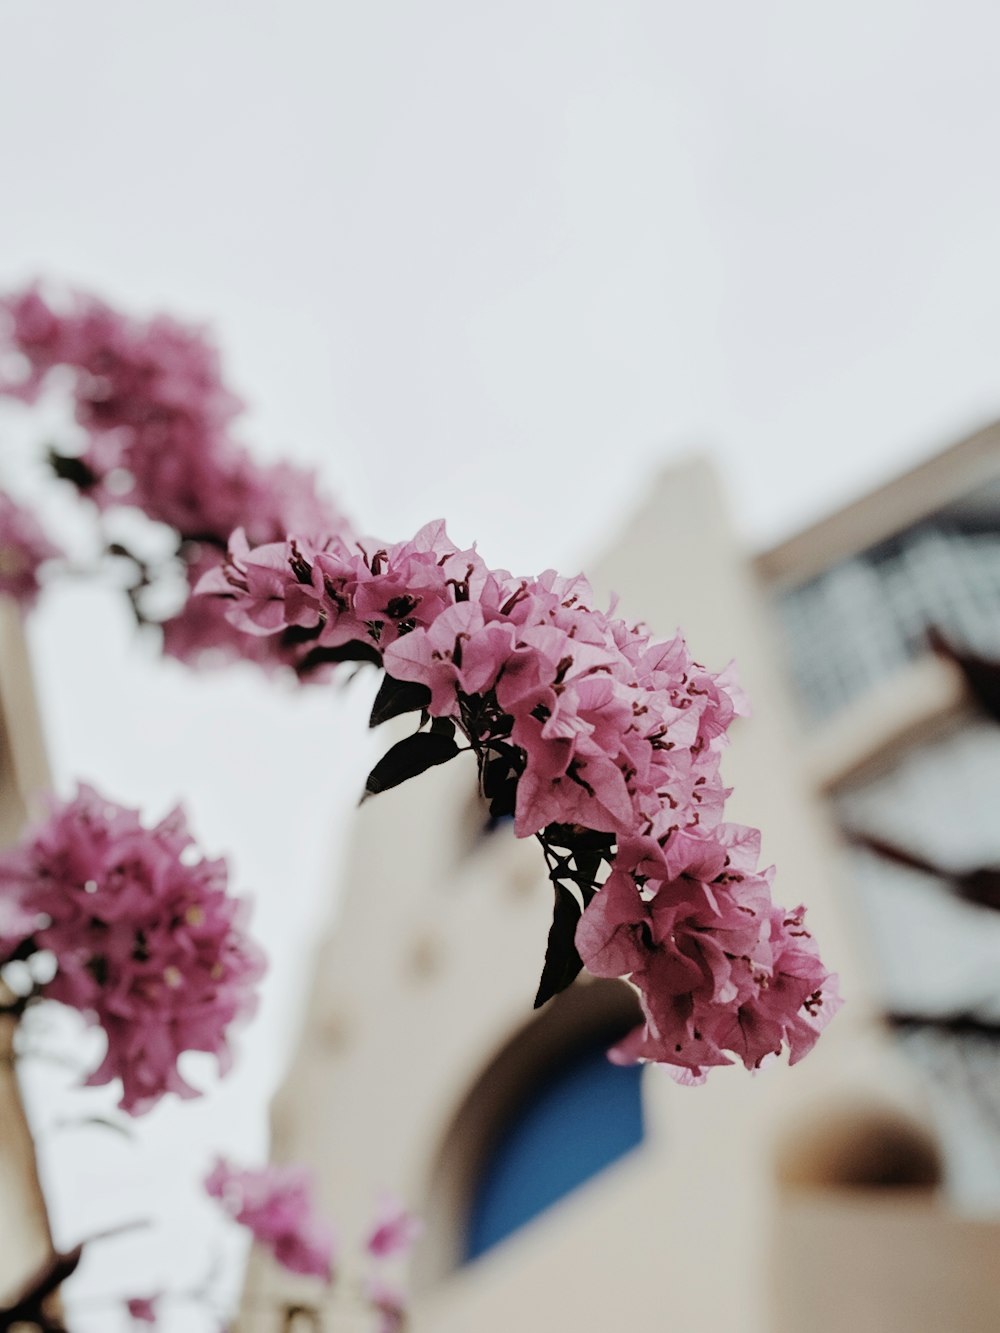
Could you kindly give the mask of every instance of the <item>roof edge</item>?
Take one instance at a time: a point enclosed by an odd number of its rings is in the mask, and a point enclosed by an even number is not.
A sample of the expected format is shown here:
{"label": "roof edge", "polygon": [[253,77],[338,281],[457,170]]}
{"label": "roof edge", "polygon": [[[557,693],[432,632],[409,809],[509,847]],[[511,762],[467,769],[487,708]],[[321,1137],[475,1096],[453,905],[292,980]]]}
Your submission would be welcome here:
{"label": "roof edge", "polygon": [[994,421],[968,437],[961,440],[776,545],[757,554],[754,561],[758,573],[768,584],[802,584],[837,562],[866,549],[963,496],[987,480],[1000,476],[1000,421]]}

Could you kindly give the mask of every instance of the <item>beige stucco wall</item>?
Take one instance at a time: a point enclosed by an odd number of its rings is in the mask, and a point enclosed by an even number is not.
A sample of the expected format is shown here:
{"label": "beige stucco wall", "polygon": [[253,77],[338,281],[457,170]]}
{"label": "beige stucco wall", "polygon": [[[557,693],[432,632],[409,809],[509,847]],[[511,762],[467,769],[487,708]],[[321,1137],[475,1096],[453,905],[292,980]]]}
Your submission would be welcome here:
{"label": "beige stucco wall", "polygon": [[[602,1332],[626,1326],[696,1333],[797,1333],[808,1326],[809,1279],[776,1297],[775,1234],[786,1237],[797,1195],[778,1194],[775,1161],[783,1147],[835,1109],[896,1104],[920,1120],[920,1097],[874,1021],[864,944],[855,931],[849,892],[838,876],[838,851],[811,779],[756,575],[733,529],[715,479],[705,462],[695,460],[664,475],[598,572],[598,586],[620,592],[622,611],[667,634],[682,625],[698,658],[718,669],[734,655],[755,707],[754,720],[737,725],[723,772],[735,788],[729,816],[763,828],[765,860],[778,864],[777,896],[791,907],[803,900],[827,961],[839,970],[848,1004],[806,1062],[750,1076],[740,1069],[716,1070],[703,1089],[681,1089],[656,1067],[643,1073],[647,1131],[643,1146],[477,1261],[440,1282],[419,1282],[440,1267],[441,1228],[435,1220],[417,1263],[416,1333]],[[365,805],[359,813],[340,915],[321,960],[303,1041],[274,1108],[274,1155],[312,1162],[320,1172],[324,1203],[348,1235],[362,1236],[378,1186],[395,1186],[418,1207],[433,1203],[440,1149],[457,1110],[492,1057],[530,1017],[551,907],[538,848],[499,836],[477,842],[472,766],[458,761]],[[889,1249],[911,1236],[915,1266],[944,1261],[924,1194],[913,1196],[923,1226],[897,1232],[876,1222],[857,1231],[874,1275],[873,1300]],[[277,1329],[271,1309],[299,1291],[307,1293],[258,1256],[248,1275],[245,1329]],[[941,1333],[942,1325],[919,1319],[907,1333]],[[842,1212],[829,1223],[844,1232]]]}

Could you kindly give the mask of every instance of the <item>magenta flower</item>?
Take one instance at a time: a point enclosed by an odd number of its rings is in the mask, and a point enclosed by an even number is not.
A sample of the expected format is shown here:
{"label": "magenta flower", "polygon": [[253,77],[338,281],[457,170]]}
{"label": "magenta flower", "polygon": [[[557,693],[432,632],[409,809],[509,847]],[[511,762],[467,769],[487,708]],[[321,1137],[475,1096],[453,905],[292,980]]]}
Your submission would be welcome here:
{"label": "magenta flower", "polygon": [[221,607],[236,631],[267,640],[301,674],[343,656],[380,661],[391,677],[427,688],[430,715],[454,719],[483,750],[497,737],[510,737],[522,756],[515,812],[517,834],[524,837],[553,824],[576,825],[625,837],[640,833],[661,839],[684,827],[710,827],[721,818],[725,794],[718,767],[726,730],[743,703],[729,673],[714,675],[693,661],[680,637],[662,643],[595,608],[585,579],[563,580],[550,572],[532,580],[488,568],[474,551],[458,551],[438,522],[423,528],[411,542],[391,546],[371,540],[332,539],[318,548],[304,537],[253,547],[241,531],[232,536],[226,561],[203,575],[196,592]]}
{"label": "magenta flower", "polygon": [[39,569],[45,562],[62,556],[63,552],[48,540],[37,521],[29,511],[18,505],[7,495],[0,491],[0,593],[14,599],[26,610],[35,604],[40,588]]}
{"label": "magenta flower", "polygon": [[160,1298],[159,1294],[148,1297],[134,1297],[127,1300],[126,1307],[129,1314],[134,1321],[151,1325],[155,1325],[158,1321],[156,1306]]}
{"label": "magenta flower", "polygon": [[[244,406],[222,381],[218,353],[202,332],[161,317],[145,321],[124,316],[95,298],[78,294],[56,306],[36,287],[0,300],[0,347],[19,359],[23,374],[0,381],[0,393],[32,401],[57,366],[71,371],[75,416],[87,435],[86,447],[63,471],[101,509],[129,506],[176,530],[180,556],[186,562],[191,588],[211,565],[219,563],[232,531],[242,526],[255,544],[280,541],[292,530],[321,538],[346,529],[342,515],[320,496],[314,474],[285,464],[258,465],[233,435],[233,425]],[[275,653],[246,643],[214,608],[203,605],[189,616],[186,608],[166,626],[164,651],[196,664],[213,656],[244,657],[274,665]]]}
{"label": "magenta flower", "polygon": [[703,839],[690,838],[676,847],[673,873],[662,866],[659,878],[644,877],[641,889],[631,873],[616,869],[585,911],[576,930],[577,947],[589,971],[598,976],[628,977],[638,990],[645,1019],[611,1054],[620,1061],[655,1060],[682,1070],[684,1082],[701,1081],[708,1067],[729,1063],[728,1050],[752,1070],[787,1045],[791,1064],[806,1054],[840,1004],[835,978],[824,969],[813,941],[803,925],[803,908],[789,914],[770,903],[770,872],[756,872],[756,839],[740,828],[723,826]]}
{"label": "magenta flower", "polygon": [[407,1254],[423,1230],[423,1221],[408,1210],[400,1199],[391,1193],[386,1193],[382,1197],[374,1226],[366,1241],[366,1248],[373,1257],[380,1259]]}
{"label": "magenta flower", "polygon": [[0,943],[0,958],[49,950],[56,960],[56,975],[39,989],[41,995],[74,1007],[103,1028],[107,1041],[106,1057],[87,1082],[100,1085],[118,1077],[122,1084],[121,1108],[132,1114],[144,1113],[169,1091],[186,1098],[199,1095],[178,1073],[178,1057],[189,1049],[212,1053],[224,1073],[231,1063],[228,1030],[254,1013],[255,987],[264,969],[263,955],[245,932],[248,903],[227,894],[225,862],[197,858],[180,809],[150,829],[141,824],[138,812],[112,804],[84,785],[74,799],[54,804],[51,816],[16,848],[0,854],[0,899],[16,905]]}
{"label": "magenta flower", "polygon": [[255,542],[274,541],[292,530],[324,534],[335,531],[341,517],[318,497],[314,476],[284,463],[258,467],[230,433],[244,405],[223,383],[218,352],[201,331],[161,316],[145,321],[126,317],[92,296],[76,294],[60,307],[50,304],[36,286],[0,301],[0,318],[6,317],[8,347],[20,356],[27,371],[20,381],[0,385],[0,392],[34,397],[55,366],[71,369],[76,417],[88,434],[88,446],[78,461],[89,478],[79,483],[100,506],[130,505],[177,529],[182,538],[224,544],[235,527],[244,525]]}
{"label": "magenta flower", "polygon": [[332,1228],[315,1210],[312,1176],[306,1169],[296,1166],[271,1166],[256,1170],[241,1170],[232,1167],[219,1157],[205,1181],[207,1193],[220,1201],[224,1209],[233,1220],[249,1229],[257,1242],[270,1251],[279,1264],[293,1272],[320,1277],[327,1282],[333,1279],[336,1242]]}
{"label": "magenta flower", "polygon": [[6,344],[21,355],[21,374],[0,380],[0,392],[27,402],[34,402],[48,372],[71,355],[63,323],[50,308],[36,287],[31,287],[0,302],[0,315],[5,316],[8,327]]}
{"label": "magenta flower", "polygon": [[[161,623],[164,653],[194,667],[205,667],[237,660],[253,661],[265,670],[273,670],[284,665],[284,659],[279,649],[278,641],[272,638],[252,637],[236,628],[226,616],[224,604],[215,599],[189,596],[180,611]],[[191,548],[186,556],[188,584],[195,587],[204,574],[219,567],[219,553],[210,546],[200,546],[195,550]]]}

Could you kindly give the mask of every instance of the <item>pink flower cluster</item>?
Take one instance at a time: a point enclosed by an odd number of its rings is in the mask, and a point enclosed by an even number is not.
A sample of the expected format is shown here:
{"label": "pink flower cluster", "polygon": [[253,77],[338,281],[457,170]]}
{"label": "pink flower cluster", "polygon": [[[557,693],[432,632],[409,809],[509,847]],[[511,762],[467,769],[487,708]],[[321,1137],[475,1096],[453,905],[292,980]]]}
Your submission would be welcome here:
{"label": "pink flower cluster", "polygon": [[[333,538],[320,546],[301,537],[253,548],[239,531],[233,536],[225,563],[202,580],[197,592],[222,599],[234,626],[248,634],[279,637],[287,660],[303,675],[316,665],[351,656],[381,663],[391,681],[417,689],[417,708],[463,733],[476,753],[481,780],[495,812],[513,814],[516,834],[574,850],[585,834],[613,873],[603,888],[570,870],[587,906],[576,937],[579,955],[593,973],[630,977],[642,996],[647,1023],[618,1053],[665,1062],[700,1078],[702,1069],[735,1055],[751,1068],[786,1043],[794,1060],[803,1055],[836,1006],[835,986],[801,925],[801,915],[771,907],[769,876],[756,873],[756,836],[721,823],[726,795],[718,767],[728,726],[746,707],[730,670],[713,674],[694,661],[680,635],[665,641],[596,608],[588,582],[545,573],[534,579],[488,568],[474,550],[458,550],[437,522],[399,545]],[[439,732],[432,763],[451,756]]]}
{"label": "pink flower cluster", "polygon": [[26,610],[35,603],[40,588],[39,568],[47,561],[60,557],[64,553],[48,540],[34,516],[4,493],[0,492],[0,594],[13,598]]}
{"label": "pink flower cluster", "polygon": [[709,837],[682,831],[662,845],[653,839],[628,839],[620,843],[616,867],[584,912],[575,937],[580,954],[591,974],[609,977],[629,976],[639,992],[645,1023],[626,1037],[610,1054],[622,1064],[643,1058],[676,1066],[680,1082],[702,1082],[709,1067],[730,1063],[724,1052],[732,1052],[749,1068],[756,1068],[787,1045],[791,1064],[806,1055],[840,1002],[803,920],[803,907],[788,913],[770,901],[771,871],[757,872],[760,836],[755,830],[722,824]]}
{"label": "pink flower cluster", "polygon": [[[314,1181],[308,1169],[297,1165],[271,1166],[259,1169],[237,1169],[218,1157],[204,1184],[209,1195],[219,1200],[230,1218],[249,1229],[257,1243],[263,1246],[288,1271],[333,1282],[338,1249],[332,1227],[317,1211],[314,1196]],[[407,1255],[423,1226],[395,1195],[385,1194],[364,1247],[370,1260],[378,1264]],[[364,1284],[364,1294],[373,1313],[377,1315],[380,1333],[397,1333],[405,1324],[406,1302],[402,1288],[386,1279],[384,1272],[374,1271]]]}
{"label": "pink flower cluster", "polygon": [[271,1166],[256,1170],[234,1168],[219,1157],[205,1181],[205,1187],[209,1195],[219,1200],[227,1213],[233,1220],[249,1229],[257,1242],[270,1251],[281,1265],[293,1272],[319,1277],[328,1282],[333,1278],[336,1246],[332,1227],[317,1213],[313,1197],[313,1182],[309,1170],[298,1166]]}
{"label": "pink flower cluster", "polygon": [[255,1010],[255,986],[264,969],[262,953],[245,933],[247,903],[228,894],[225,862],[197,858],[180,809],[152,828],[143,827],[138,812],[113,804],[83,785],[71,801],[54,805],[50,818],[13,850],[0,854],[0,901],[9,904],[0,945],[0,961],[48,950],[57,962],[54,977],[41,987],[41,995],[77,1009],[103,1028],[108,1042],[104,1061],[88,1080],[91,1085],[122,1079],[121,1107],[133,1115],[147,1111],[168,1091],[187,1098],[198,1094],[178,1072],[178,1057],[187,1050],[215,1054],[223,1071],[230,1065],[227,1030]]}
{"label": "pink flower cluster", "polygon": [[[95,298],[78,294],[60,307],[50,303],[36,286],[0,300],[0,349],[16,359],[16,369],[0,379],[0,393],[33,402],[57,366],[70,370],[76,418],[87,434],[85,450],[62,470],[100,508],[128,505],[175,529],[191,587],[217,562],[233,529],[242,525],[256,542],[276,541],[292,530],[324,535],[343,528],[343,518],[318,496],[314,475],[282,463],[262,467],[232,438],[232,425],[244,406],[222,382],[218,354],[202,333],[161,316],[144,322],[124,316]],[[261,647],[242,643],[211,605],[184,610],[165,629],[165,650],[183,659],[196,660],[207,649],[262,659]]]}
{"label": "pink flower cluster", "polygon": [[365,1287],[365,1294],[372,1309],[378,1316],[378,1333],[399,1333],[406,1327],[406,1302],[404,1294],[398,1287],[380,1275],[370,1277]]}
{"label": "pink flower cluster", "polygon": [[387,1259],[407,1254],[423,1230],[423,1221],[408,1210],[401,1200],[394,1194],[386,1193],[381,1198],[376,1219],[366,1241],[366,1250],[374,1259]]}
{"label": "pink flower cluster", "polygon": [[[423,1221],[408,1210],[397,1196],[386,1192],[381,1199],[374,1225],[367,1238],[365,1247],[371,1259],[378,1264],[407,1256],[423,1229]],[[398,1283],[389,1280],[383,1272],[377,1271],[370,1275],[365,1285],[366,1296],[371,1307],[378,1317],[378,1333],[397,1333],[405,1326],[407,1303],[404,1291]]]}

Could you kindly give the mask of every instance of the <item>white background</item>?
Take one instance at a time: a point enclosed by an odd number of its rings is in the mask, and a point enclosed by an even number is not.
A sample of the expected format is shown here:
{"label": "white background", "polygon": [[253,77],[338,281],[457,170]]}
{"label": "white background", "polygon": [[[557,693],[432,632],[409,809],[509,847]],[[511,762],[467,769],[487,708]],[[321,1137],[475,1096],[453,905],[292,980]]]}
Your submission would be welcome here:
{"label": "white background", "polygon": [[[675,0],[505,0],[505,4],[310,0],[0,0],[0,284],[11,287],[39,275],[95,291],[131,310],[209,322],[223,349],[231,383],[249,402],[243,435],[262,454],[314,463],[361,528],[395,539],[442,514],[461,543],[477,540],[487,560],[521,571],[577,568],[609,539],[658,466],[682,449],[710,445],[723,465],[739,521],[752,541],[772,540],[992,417],[1000,405],[1000,189],[997,166],[1000,12],[989,0],[680,3]],[[241,669],[208,679],[154,659],[111,594],[75,586],[51,593],[31,629],[55,777],[64,791],[78,775],[155,815],[182,797],[206,848],[230,853],[236,885],[256,892],[258,930],[274,957],[261,1016],[242,1041],[239,1069],[204,1103],[165,1106],[144,1121],[138,1148],[99,1128],[47,1131],[45,1154],[60,1241],[131,1215],[161,1218],[156,1231],[94,1249],[83,1282],[89,1301],[195,1281],[219,1230],[195,1183],[216,1147],[250,1160],[266,1153],[265,1103],[288,1055],[318,922],[333,901],[333,869],[367,756],[362,741],[365,686],[293,697]],[[40,1065],[33,1082],[40,1123],[66,1115]],[[0,447],[35,430],[22,410],[0,415]],[[74,1327],[107,1333],[118,1317],[91,1304]],[[177,1308],[169,1328],[196,1329],[196,1315]],[[75,1115],[104,1102],[91,1092],[75,1098]]]}

